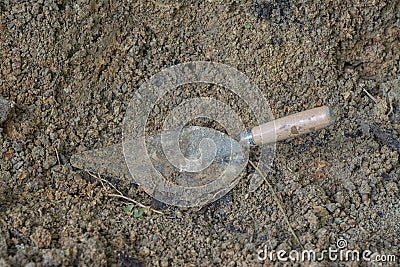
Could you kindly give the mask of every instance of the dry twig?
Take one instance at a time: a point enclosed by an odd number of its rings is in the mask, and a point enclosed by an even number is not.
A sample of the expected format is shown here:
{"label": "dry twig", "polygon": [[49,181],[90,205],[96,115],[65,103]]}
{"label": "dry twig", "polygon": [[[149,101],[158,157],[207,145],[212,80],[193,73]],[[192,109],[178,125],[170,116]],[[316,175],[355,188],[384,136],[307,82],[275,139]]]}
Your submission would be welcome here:
{"label": "dry twig", "polygon": [[93,177],[102,184],[103,187],[105,187],[104,184],[105,183],[109,185],[113,189],[118,193],[116,194],[110,193],[106,194],[111,197],[115,197],[123,199],[128,201],[140,207],[155,213],[160,214],[165,214],[161,211],[153,209],[149,206],[147,206],[137,201],[122,194],[122,192],[117,189],[112,183],[105,179],[101,178],[100,174],[97,174],[97,176],[89,172],[87,172],[89,175]]}
{"label": "dry twig", "polygon": [[57,147],[54,147],[54,149],[55,151],[58,164],[59,165],[61,165],[60,159]]}
{"label": "dry twig", "polygon": [[376,98],[371,95],[364,87],[363,90],[367,95],[370,99],[372,99],[376,104],[377,102]]}

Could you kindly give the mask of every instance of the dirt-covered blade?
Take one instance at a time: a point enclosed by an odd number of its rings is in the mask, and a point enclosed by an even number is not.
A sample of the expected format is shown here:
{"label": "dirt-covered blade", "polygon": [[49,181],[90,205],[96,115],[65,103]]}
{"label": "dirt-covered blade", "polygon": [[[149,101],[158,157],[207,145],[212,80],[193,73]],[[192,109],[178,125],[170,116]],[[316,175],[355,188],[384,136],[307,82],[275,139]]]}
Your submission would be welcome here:
{"label": "dirt-covered blade", "polygon": [[[241,145],[236,141],[232,139],[228,136],[218,131],[209,128],[196,126],[191,126],[186,128],[181,132],[179,145],[182,151],[188,158],[195,158],[199,157],[198,143],[205,137],[214,141],[216,146],[216,151],[213,168],[216,169],[223,169],[223,166],[229,164],[242,164],[245,160],[243,154]],[[123,151],[122,143],[98,149],[78,153],[73,155],[70,160],[71,165],[77,168],[86,170],[97,173],[110,175],[122,178],[132,178],[126,163]],[[148,154],[157,169],[165,175],[171,175],[173,167],[169,166],[161,145],[161,138],[159,136],[146,139],[146,144],[148,148]]]}

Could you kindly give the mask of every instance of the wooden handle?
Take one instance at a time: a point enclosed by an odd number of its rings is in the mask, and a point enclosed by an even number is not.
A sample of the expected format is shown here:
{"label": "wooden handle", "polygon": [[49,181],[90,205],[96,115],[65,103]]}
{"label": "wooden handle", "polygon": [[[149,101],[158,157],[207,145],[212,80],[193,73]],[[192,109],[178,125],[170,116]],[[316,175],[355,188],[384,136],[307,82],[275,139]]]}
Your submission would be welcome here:
{"label": "wooden handle", "polygon": [[329,107],[325,106],[320,107],[308,110],[281,118],[255,127],[251,130],[255,144],[259,145],[271,143],[294,137],[321,129],[333,123],[334,119],[333,115]]}

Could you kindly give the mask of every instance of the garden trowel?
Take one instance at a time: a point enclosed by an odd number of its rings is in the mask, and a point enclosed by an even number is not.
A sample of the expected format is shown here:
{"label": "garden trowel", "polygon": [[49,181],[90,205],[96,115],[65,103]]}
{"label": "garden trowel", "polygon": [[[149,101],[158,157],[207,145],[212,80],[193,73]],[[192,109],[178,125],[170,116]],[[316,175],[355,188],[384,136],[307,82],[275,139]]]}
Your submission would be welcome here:
{"label": "garden trowel", "polygon": [[[181,206],[196,206],[214,201],[229,191],[236,182],[232,175],[236,175],[247,165],[248,157],[247,150],[249,146],[256,146],[270,144],[321,129],[333,123],[334,119],[329,107],[324,106],[294,114],[256,126],[247,132],[242,133],[239,137],[231,137],[224,133],[210,128],[197,126],[189,126],[178,132],[171,131],[165,135],[179,135],[179,148],[185,157],[175,160],[165,152],[165,148],[176,144],[168,143],[169,138],[162,140],[161,136],[154,136],[146,139],[147,155],[151,160],[156,173],[165,178],[168,182],[151,178],[150,172],[153,172],[153,168],[147,169],[141,166],[140,158],[145,155],[136,155],[135,150],[129,151],[130,156],[126,157],[126,147],[135,147],[137,140],[132,139],[119,144],[76,154],[72,156],[71,163],[74,167],[104,174],[108,174],[122,178],[131,179],[136,183],[144,186],[146,192],[166,203]],[[136,160],[135,172],[128,166],[131,160]],[[263,181],[259,177],[259,181],[252,181],[256,188]],[[223,174],[216,185],[214,179],[222,172]],[[144,179],[153,180],[149,182]]]}

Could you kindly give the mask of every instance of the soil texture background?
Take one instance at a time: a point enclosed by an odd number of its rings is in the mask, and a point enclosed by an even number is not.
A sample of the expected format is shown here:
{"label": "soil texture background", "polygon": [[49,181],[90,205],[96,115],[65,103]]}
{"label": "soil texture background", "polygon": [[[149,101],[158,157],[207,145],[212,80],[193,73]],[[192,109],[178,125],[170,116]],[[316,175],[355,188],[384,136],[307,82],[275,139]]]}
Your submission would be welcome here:
{"label": "soil texture background", "polygon": [[[400,5],[398,1],[293,1],[289,0],[231,1],[131,1],[41,0],[35,1],[1,0],[0,5],[0,96],[13,103],[13,108],[0,129],[0,266],[271,266],[279,261],[258,260],[258,251],[262,249],[286,251],[308,249],[319,251],[337,246],[339,238],[347,240],[347,249],[394,255],[399,264],[400,252],[400,174],[399,163],[400,141]],[[102,175],[125,195],[164,213],[132,214],[124,200],[109,196],[114,190],[108,185],[100,182],[85,171],[71,167],[70,158],[75,153],[119,143],[126,109],[135,92],[144,81],[166,67],[189,61],[211,61],[223,63],[240,70],[256,83],[268,101],[276,118],[323,105],[331,106],[337,119],[334,125],[314,133],[277,144],[276,157],[268,178],[283,204],[290,225],[300,240],[300,245],[291,232],[266,182],[253,193],[248,192],[249,175],[245,175],[234,189],[218,201],[200,208],[177,208],[155,201],[140,188],[119,177]],[[153,124],[160,123],[156,118],[166,107],[179,103],[180,95],[170,95],[155,106]],[[333,263],[326,260],[318,263],[307,262],[300,265],[328,266]],[[241,114],[251,125],[251,117],[243,107]],[[345,265],[366,265],[366,262],[341,262]],[[247,174],[255,171],[248,167]]]}

